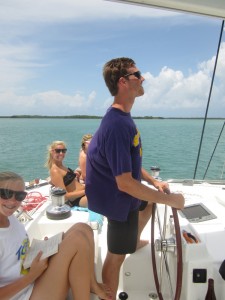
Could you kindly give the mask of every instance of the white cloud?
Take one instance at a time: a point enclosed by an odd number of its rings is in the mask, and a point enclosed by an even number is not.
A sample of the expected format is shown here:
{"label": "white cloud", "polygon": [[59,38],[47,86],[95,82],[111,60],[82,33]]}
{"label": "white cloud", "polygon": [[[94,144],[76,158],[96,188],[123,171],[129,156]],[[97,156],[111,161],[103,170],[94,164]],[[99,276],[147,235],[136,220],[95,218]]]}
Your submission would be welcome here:
{"label": "white cloud", "polygon": [[[215,57],[213,57],[207,61],[200,63],[198,67],[198,72],[189,74],[186,78],[181,71],[177,71],[167,67],[163,67],[159,75],[155,77],[150,73],[144,74],[145,80],[144,84],[145,90],[145,94],[140,99],[136,100],[135,109],[135,113],[147,112],[156,109],[160,112],[160,108],[164,111],[170,112],[170,116],[173,116],[174,112],[179,110],[182,113],[186,109],[193,110],[197,108],[205,109],[210,89],[212,75],[215,59]],[[216,79],[213,91],[210,105],[215,105],[219,103],[225,105],[225,44],[223,42],[220,52],[218,63],[218,73],[216,73]]]}
{"label": "white cloud", "polygon": [[[0,92],[4,93],[4,91],[9,90],[16,91],[25,89],[28,81],[40,77],[39,68],[45,68],[51,64],[57,63],[55,61],[51,62],[49,58],[46,64],[46,56],[48,51],[52,52],[57,51],[56,44],[50,49],[43,45],[47,42],[36,39],[38,34],[43,35],[49,29],[44,27],[49,24],[56,27],[58,23],[63,24],[80,22],[81,24],[87,21],[121,18],[136,16],[153,16],[153,17],[172,14],[166,11],[148,9],[119,3],[114,3],[102,0],[87,0],[83,1],[77,0],[41,0],[37,1],[23,0],[12,0],[8,1],[0,1],[0,34],[1,38],[0,43]],[[80,38],[89,40],[95,37],[87,36],[79,36],[79,40]],[[61,47],[63,42],[63,34],[59,42]],[[78,38],[71,33],[71,40]]]}
{"label": "white cloud", "polygon": [[0,43],[0,91],[4,91],[8,89],[21,89],[24,82],[29,79],[36,77],[35,68],[42,68],[47,66],[39,62],[38,61],[40,58],[40,50],[36,45],[20,43],[16,45],[10,44]]}
{"label": "white cloud", "polygon": [[118,18],[122,17],[125,18],[132,16],[150,16],[154,17],[170,15],[175,15],[178,13],[173,13],[166,10],[161,10],[151,9],[144,7],[119,3],[114,3],[109,1],[99,0],[86,0],[82,1],[78,0],[41,0],[37,1],[23,0],[13,0],[9,1],[0,1],[0,18],[1,22],[22,22],[26,21],[35,22],[52,22],[71,21],[69,20],[78,21],[82,19],[91,20],[101,19]]}
{"label": "white cloud", "polygon": [[[194,110],[199,108],[204,109],[208,100],[208,96],[215,57],[210,60],[200,63],[198,71],[185,76],[182,72],[167,67],[163,67],[158,75],[154,77],[150,72],[143,74],[145,78],[144,86],[145,90],[145,95],[136,100],[134,108],[134,115],[144,115],[152,111],[167,111],[170,116],[174,116],[175,112],[179,111],[181,117],[184,110]],[[98,96],[98,91],[90,91],[87,96],[82,92],[78,92],[72,95],[65,94],[57,90],[22,96],[8,90],[0,94],[1,115],[24,114],[72,115],[75,114],[103,114],[105,110],[112,102],[112,98],[107,98],[104,103],[98,104],[97,100]],[[225,86],[224,82],[225,66],[224,60],[225,52],[225,42],[221,48],[220,63],[218,69],[217,77],[212,96],[212,105],[219,103],[225,105]],[[8,103],[13,103],[13,106],[9,106]]]}
{"label": "white cloud", "polygon": [[[99,0],[41,0],[37,1],[23,0],[13,0],[9,1],[0,1],[0,108],[0,115],[27,114],[69,115],[74,114],[104,114],[105,110],[112,102],[112,98],[101,94],[98,88],[89,88],[88,83],[85,92],[78,86],[79,92],[69,93],[53,87],[49,88],[42,88],[38,81],[41,76],[39,70],[44,69],[52,64],[56,64],[55,57],[51,56],[52,52],[47,57],[42,53],[49,51],[48,47],[44,49],[43,44],[48,40],[39,41],[35,35],[43,24],[51,24],[53,28],[56,23],[75,22],[83,22],[93,20],[113,19],[151,16],[155,18],[167,15],[172,16],[177,14],[166,11],[151,9],[136,6]],[[199,63],[197,72],[186,75],[181,70],[175,70],[168,66],[162,68],[158,75],[153,76],[150,71],[145,73],[145,95],[136,101],[134,108],[135,114],[142,115],[154,113],[158,110],[172,115],[193,109],[204,108],[208,94],[215,56],[208,60]],[[225,42],[221,48],[220,59],[217,70],[216,80],[213,92],[214,103],[225,103]],[[31,80],[38,82],[34,89],[39,92],[29,92],[29,87],[32,91]],[[71,38],[95,39],[96,37],[83,36],[77,37],[72,34]],[[51,46],[51,51],[57,51],[57,43]],[[119,45],[115,45],[116,51]]]}
{"label": "white cloud", "polygon": [[[95,100],[97,92],[93,91],[86,97],[80,93],[76,93],[73,95],[69,95],[63,94],[59,91],[49,91],[35,94],[31,95],[27,95],[19,96],[11,91],[7,91],[0,94],[0,99],[1,115],[27,114],[31,114],[33,115],[37,114],[46,115],[69,115],[80,114],[84,113],[87,114],[89,109],[91,108]],[[13,105],[8,106],[11,102]]]}

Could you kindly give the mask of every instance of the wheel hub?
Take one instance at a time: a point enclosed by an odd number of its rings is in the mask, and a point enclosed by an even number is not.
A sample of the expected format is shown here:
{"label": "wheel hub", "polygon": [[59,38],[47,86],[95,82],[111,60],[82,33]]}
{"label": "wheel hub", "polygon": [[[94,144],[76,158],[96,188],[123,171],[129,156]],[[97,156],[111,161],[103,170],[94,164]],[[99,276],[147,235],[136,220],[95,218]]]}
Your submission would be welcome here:
{"label": "wheel hub", "polygon": [[164,240],[158,239],[155,240],[155,249],[158,253],[159,251],[162,252],[170,252],[174,253],[175,251],[176,245],[176,241],[172,236],[171,238],[165,239]]}

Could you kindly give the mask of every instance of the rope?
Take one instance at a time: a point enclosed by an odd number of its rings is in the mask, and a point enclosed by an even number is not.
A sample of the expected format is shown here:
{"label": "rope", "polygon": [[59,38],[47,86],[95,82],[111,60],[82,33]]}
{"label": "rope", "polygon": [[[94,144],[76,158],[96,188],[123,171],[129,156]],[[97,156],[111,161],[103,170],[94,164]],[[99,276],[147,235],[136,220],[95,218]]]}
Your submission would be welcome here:
{"label": "rope", "polygon": [[24,211],[28,212],[28,211],[33,213],[40,207],[41,207],[44,202],[46,202],[47,198],[48,197],[42,196],[43,195],[39,192],[36,191],[28,193],[24,201],[23,201],[21,206]]}
{"label": "rope", "polygon": [[225,166],[225,162],[224,160],[224,165],[223,166],[221,175],[220,179],[224,178],[223,177]]}
{"label": "rope", "polygon": [[195,179],[198,165],[201,149],[204,133],[206,121],[207,119],[209,105],[211,97],[212,89],[214,81],[215,74],[216,70],[219,53],[221,42],[222,37],[223,33],[224,24],[224,20],[223,19],[222,23],[220,35],[217,52],[216,58],[214,66],[213,74],[211,82],[210,91],[209,93],[207,105],[205,115],[202,131],[200,142],[197,159],[194,174],[193,179]]}
{"label": "rope", "polygon": [[224,123],[221,130],[215,146],[212,154],[207,167],[205,173],[203,177],[203,181],[204,180],[210,164],[213,157],[219,141],[225,125],[225,121]]}

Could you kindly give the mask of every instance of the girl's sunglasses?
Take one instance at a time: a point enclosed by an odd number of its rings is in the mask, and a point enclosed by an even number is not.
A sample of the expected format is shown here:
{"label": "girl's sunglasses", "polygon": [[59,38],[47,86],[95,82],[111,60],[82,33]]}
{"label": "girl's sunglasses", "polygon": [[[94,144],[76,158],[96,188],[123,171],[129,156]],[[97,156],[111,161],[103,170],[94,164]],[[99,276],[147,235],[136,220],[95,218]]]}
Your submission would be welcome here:
{"label": "girl's sunglasses", "polygon": [[65,154],[67,151],[66,147],[65,149],[54,149],[54,151],[58,154],[62,153],[61,152]]}
{"label": "girl's sunglasses", "polygon": [[22,201],[26,198],[27,194],[26,192],[22,191],[15,191],[8,189],[0,188],[0,198],[1,198],[5,200],[11,199],[13,196],[14,195],[16,200],[21,202]]}

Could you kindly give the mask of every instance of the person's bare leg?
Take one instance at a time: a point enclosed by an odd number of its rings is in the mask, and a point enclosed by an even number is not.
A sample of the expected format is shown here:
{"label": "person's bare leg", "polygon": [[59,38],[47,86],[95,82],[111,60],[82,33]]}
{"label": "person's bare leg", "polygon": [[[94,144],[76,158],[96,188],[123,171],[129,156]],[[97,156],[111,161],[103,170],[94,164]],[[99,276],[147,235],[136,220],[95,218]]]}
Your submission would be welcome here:
{"label": "person's bare leg", "polygon": [[119,275],[121,266],[125,258],[125,255],[122,255],[114,254],[108,251],[103,266],[102,274],[103,282],[111,289],[112,293],[112,300],[116,300],[116,296],[119,282]]}
{"label": "person's bare leg", "polygon": [[90,300],[90,289],[91,273],[90,260],[91,262],[89,244],[83,230],[82,225],[81,227],[74,225],[65,235],[61,244],[60,243],[58,253],[53,256],[49,259],[49,265],[45,272],[36,280],[32,294],[30,298],[32,300],[38,300],[42,299],[49,300],[58,300],[65,299],[68,292],[69,287],[71,287],[74,299]]}
{"label": "person's bare leg", "polygon": [[143,230],[150,218],[152,214],[152,203],[148,203],[148,204],[144,210],[140,211],[139,212],[138,230],[137,245],[136,249],[139,249],[143,247],[149,243],[149,241],[147,240],[141,240],[141,234]]}
{"label": "person's bare leg", "polygon": [[77,180],[76,182],[76,190],[80,190],[78,191],[83,190],[85,189],[85,186],[79,182]]}
{"label": "person's bare leg", "polygon": [[73,259],[70,265],[69,272],[69,284],[71,288],[73,297],[75,299],[90,299],[90,284],[91,270],[90,265],[91,261],[90,256],[90,251],[88,252],[86,248],[87,246],[88,248],[88,243],[85,241],[84,247],[79,250],[83,252],[82,253],[78,253]]}
{"label": "person's bare leg", "polygon": [[88,207],[88,201],[86,196],[84,196],[80,199],[79,204],[79,206],[82,207]]}
{"label": "person's bare leg", "polygon": [[97,282],[96,278],[94,265],[95,255],[95,247],[94,242],[93,231],[90,226],[87,225],[83,230],[85,230],[85,234],[87,238],[87,241],[89,245],[90,253],[90,261],[91,273],[90,291],[95,294],[98,295],[99,298],[102,299],[106,300],[111,299],[111,289],[104,284],[102,283]]}

